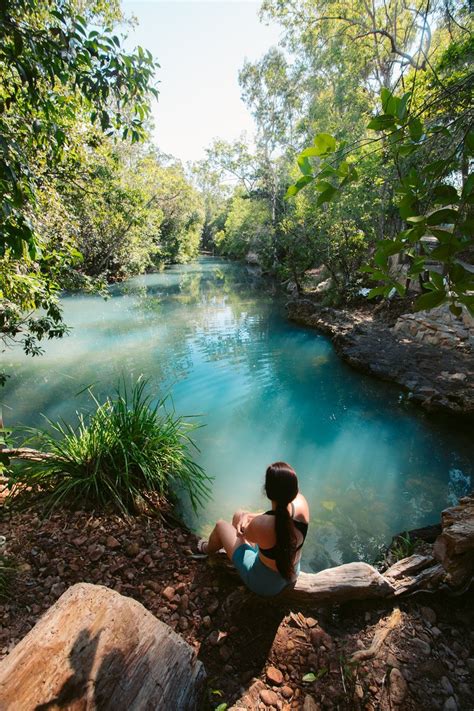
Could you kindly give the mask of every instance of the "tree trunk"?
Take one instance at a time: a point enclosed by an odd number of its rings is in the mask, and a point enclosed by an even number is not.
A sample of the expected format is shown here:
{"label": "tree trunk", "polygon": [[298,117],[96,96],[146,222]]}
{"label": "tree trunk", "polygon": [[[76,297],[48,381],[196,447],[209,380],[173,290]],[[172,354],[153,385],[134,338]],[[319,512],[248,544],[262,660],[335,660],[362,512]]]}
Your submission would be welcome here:
{"label": "tree trunk", "polygon": [[4,711],[42,711],[53,709],[116,711],[121,708],[130,711],[154,711],[158,709],[177,709],[189,711],[197,708],[205,674],[203,665],[195,657],[194,650],[169,627],[157,619],[139,603],[103,586],[80,583],[68,589],[0,665],[0,708]]}

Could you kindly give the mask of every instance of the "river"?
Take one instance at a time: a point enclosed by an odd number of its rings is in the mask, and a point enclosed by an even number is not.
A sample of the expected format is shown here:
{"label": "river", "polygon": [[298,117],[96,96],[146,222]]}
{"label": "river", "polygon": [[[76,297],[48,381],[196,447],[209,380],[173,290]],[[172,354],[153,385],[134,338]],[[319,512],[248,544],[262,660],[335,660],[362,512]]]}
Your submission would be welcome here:
{"label": "river", "polygon": [[10,377],[2,394],[5,425],[45,425],[42,415],[73,422],[75,409],[91,406],[85,387],[93,384],[97,398],[111,393],[122,377],[132,380],[143,374],[156,398],[169,391],[179,414],[198,415],[203,426],[193,436],[201,451],[198,460],[215,479],[212,499],[196,517],[183,501],[183,515],[196,532],[207,533],[217,517],[229,518],[236,508],[263,509],[268,505],[262,493],[264,470],[271,461],[286,460],[298,471],[301,489],[309,501],[312,518],[303,558],[303,570],[317,570],[334,564],[356,560],[372,561],[381,545],[388,543],[394,533],[436,522],[442,509],[471,489],[470,434],[454,422],[432,419],[408,403],[398,387],[358,374],[339,360],[326,336],[288,323],[284,315],[284,300],[265,289],[245,267],[218,259],[202,257],[192,264],[172,267],[164,272],[142,276],[111,287],[109,299],[85,294],[63,296],[64,319],[73,328],[69,337],[45,343],[45,354],[37,358],[26,357],[17,349],[3,354]]}

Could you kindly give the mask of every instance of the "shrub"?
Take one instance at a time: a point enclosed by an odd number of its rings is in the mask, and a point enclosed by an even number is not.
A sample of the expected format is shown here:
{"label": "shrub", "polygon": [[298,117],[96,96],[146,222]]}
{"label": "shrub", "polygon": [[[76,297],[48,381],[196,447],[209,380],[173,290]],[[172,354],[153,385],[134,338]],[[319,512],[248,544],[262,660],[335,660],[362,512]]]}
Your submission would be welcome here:
{"label": "shrub", "polygon": [[37,461],[24,462],[13,470],[10,482],[13,497],[20,491],[30,490],[43,496],[49,509],[63,502],[79,502],[101,507],[111,507],[123,512],[133,512],[146,492],[152,492],[167,500],[183,489],[188,493],[194,510],[208,498],[210,491],[210,479],[192,457],[192,450],[198,449],[188,434],[199,426],[174,413],[174,408],[168,408],[166,396],[153,406],[149,395],[145,394],[146,380],[137,382],[129,391],[125,385],[117,390],[115,396],[100,404],[91,392],[96,408],[88,418],[76,411],[78,423],[75,428],[63,422],[48,421],[51,430],[29,429],[28,444],[36,447],[46,454]]}

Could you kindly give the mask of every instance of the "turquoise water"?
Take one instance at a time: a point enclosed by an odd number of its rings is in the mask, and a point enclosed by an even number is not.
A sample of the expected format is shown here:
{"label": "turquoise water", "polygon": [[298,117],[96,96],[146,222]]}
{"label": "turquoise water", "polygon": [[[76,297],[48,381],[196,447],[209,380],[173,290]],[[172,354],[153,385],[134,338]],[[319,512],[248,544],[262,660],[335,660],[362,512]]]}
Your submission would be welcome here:
{"label": "turquoise water", "polygon": [[10,377],[2,395],[5,424],[43,425],[43,415],[72,421],[76,408],[90,405],[87,393],[76,394],[90,384],[98,397],[110,393],[122,377],[134,379],[144,373],[154,394],[171,391],[176,409],[182,414],[199,414],[204,425],[194,436],[201,450],[199,461],[214,478],[213,498],[196,519],[185,504],[185,517],[197,531],[206,532],[217,517],[229,518],[238,507],[260,510],[267,506],[262,491],[264,469],[272,460],[288,460],[299,474],[301,489],[309,501],[313,518],[303,556],[303,569],[316,570],[337,563],[360,559],[372,561],[380,545],[389,542],[394,533],[438,521],[440,511],[471,488],[472,472],[468,433],[451,423],[431,420],[405,402],[398,388],[356,373],[339,360],[326,337],[286,322],[282,300],[263,289],[244,267],[208,257],[189,265],[174,267],[162,273],[143,276],[111,288],[108,301],[94,295],[70,295],[63,299],[65,321],[74,329],[65,340],[47,342],[43,357],[27,358],[19,351],[9,351],[4,357]]}

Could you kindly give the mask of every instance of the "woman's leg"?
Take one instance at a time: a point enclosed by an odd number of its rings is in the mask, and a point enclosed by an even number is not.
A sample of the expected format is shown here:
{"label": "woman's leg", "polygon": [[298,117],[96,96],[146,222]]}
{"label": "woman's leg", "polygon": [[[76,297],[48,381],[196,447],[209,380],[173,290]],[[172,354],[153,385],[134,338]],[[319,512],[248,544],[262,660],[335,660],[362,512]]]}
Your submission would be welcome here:
{"label": "woman's leg", "polygon": [[217,552],[222,546],[226,551],[227,555],[231,560],[235,549],[246,542],[243,537],[239,535],[235,527],[231,524],[223,520],[218,520],[210,536],[205,551],[210,554]]}

